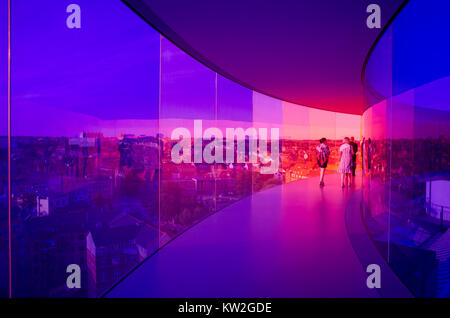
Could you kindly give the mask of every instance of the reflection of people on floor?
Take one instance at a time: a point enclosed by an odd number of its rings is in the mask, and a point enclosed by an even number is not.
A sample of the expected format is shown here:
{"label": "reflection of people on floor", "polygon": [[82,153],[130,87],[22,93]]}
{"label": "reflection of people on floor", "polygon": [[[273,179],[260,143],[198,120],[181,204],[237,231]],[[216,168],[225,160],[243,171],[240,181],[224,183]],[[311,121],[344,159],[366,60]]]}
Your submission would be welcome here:
{"label": "reflection of people on floor", "polygon": [[340,154],[340,161],[338,169],[338,172],[341,173],[341,186],[345,188],[345,185],[350,186],[351,184],[352,162],[353,148],[350,144],[350,139],[346,136],[343,141],[344,143],[341,145],[339,150]]}
{"label": "reflection of people on floor", "polygon": [[327,146],[327,142],[326,138],[321,138],[319,142],[321,143],[315,148],[318,152],[317,157],[317,161],[320,168],[320,186],[324,186],[324,176],[327,166],[330,153],[329,147]]}
{"label": "reflection of people on floor", "polygon": [[357,154],[356,156],[358,149],[358,145],[355,141],[355,138],[352,136],[350,139],[350,144],[353,150],[352,159],[352,176],[355,176],[356,168],[356,163]]}

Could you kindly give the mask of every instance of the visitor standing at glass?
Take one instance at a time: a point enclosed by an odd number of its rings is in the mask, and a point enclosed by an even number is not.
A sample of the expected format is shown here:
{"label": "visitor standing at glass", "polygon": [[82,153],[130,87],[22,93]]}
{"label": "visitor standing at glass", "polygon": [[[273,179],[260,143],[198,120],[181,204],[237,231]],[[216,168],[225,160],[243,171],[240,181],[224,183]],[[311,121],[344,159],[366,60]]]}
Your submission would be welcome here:
{"label": "visitor standing at glass", "polygon": [[326,143],[328,143],[327,142],[326,138],[321,138],[319,142],[321,143],[315,148],[318,152],[317,157],[318,166],[320,167],[320,181],[319,185],[324,187],[324,177],[325,171],[327,167],[330,151]]}
{"label": "visitor standing at glass", "polygon": [[365,142],[365,138],[364,136],[360,142],[361,154],[361,160],[362,174],[365,175],[365,170],[366,172],[365,165],[365,159],[366,153],[365,155],[366,149]]}
{"label": "visitor standing at glass", "polygon": [[350,140],[350,144],[353,150],[352,159],[352,176],[355,176],[357,160],[357,155],[356,155],[358,150],[358,146],[356,142],[354,137],[351,137]]}
{"label": "visitor standing at glass", "polygon": [[339,150],[340,154],[340,161],[338,169],[338,172],[341,173],[341,185],[344,189],[345,185],[350,186],[351,184],[352,162],[353,149],[351,145],[350,144],[350,139],[346,136],[343,141],[344,143],[341,145]]}
{"label": "visitor standing at glass", "polygon": [[368,138],[367,147],[367,166],[369,175],[371,173],[371,169],[372,153],[372,147],[371,138]]}

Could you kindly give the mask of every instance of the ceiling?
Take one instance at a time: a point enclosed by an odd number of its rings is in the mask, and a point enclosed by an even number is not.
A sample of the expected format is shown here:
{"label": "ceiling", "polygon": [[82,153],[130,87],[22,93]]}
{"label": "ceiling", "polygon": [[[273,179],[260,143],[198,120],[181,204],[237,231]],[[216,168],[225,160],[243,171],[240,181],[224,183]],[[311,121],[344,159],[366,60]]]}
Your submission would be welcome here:
{"label": "ceiling", "polygon": [[333,111],[356,114],[361,114],[364,110],[361,73],[365,59],[381,30],[405,0],[379,0],[375,1],[381,8],[381,29],[369,29],[366,25],[366,20],[370,13],[366,13],[366,8],[374,0],[263,0],[198,0],[194,1],[178,0],[125,0],[124,2],[157,30],[189,54],[215,71],[253,90],[293,103]]}

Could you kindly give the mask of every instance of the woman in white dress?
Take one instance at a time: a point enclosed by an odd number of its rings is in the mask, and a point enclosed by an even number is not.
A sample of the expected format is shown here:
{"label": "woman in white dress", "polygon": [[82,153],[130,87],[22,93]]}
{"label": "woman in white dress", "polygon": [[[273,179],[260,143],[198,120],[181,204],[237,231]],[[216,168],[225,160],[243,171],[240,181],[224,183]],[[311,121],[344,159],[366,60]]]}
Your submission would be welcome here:
{"label": "woman in white dress", "polygon": [[345,137],[343,141],[344,142],[340,147],[339,152],[340,150],[340,161],[338,169],[338,172],[341,173],[341,185],[344,189],[345,185],[349,186],[351,181],[352,165],[352,160],[353,150],[348,137]]}

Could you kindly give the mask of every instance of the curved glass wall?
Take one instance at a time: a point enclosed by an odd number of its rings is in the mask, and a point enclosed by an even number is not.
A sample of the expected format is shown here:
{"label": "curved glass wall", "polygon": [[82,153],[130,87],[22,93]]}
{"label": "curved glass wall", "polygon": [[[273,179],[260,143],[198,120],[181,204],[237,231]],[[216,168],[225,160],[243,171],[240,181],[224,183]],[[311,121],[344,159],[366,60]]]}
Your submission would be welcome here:
{"label": "curved glass wall", "polygon": [[[337,170],[338,149],[343,138],[353,136],[360,141],[361,116],[336,113],[292,104],[252,91],[225,78],[199,63],[155,31],[119,1],[104,3],[80,0],[75,8],[52,1],[30,1],[18,0],[13,2],[12,71],[12,226],[12,297],[99,297],[134,267],[191,226],[245,196],[280,184],[317,176],[316,147],[320,138],[326,137],[331,151],[328,174]],[[9,233],[2,216],[2,237]],[[9,278],[1,276],[1,283],[7,287]],[[1,252],[7,254],[9,246],[1,244]],[[75,278],[78,267],[80,280]]]}
{"label": "curved glass wall", "polygon": [[417,297],[450,297],[450,253],[450,232],[448,228],[450,224],[450,180],[449,176],[450,164],[450,62],[448,58],[449,42],[445,40],[450,30],[450,23],[445,13],[450,9],[450,3],[438,0],[432,7],[427,1],[412,0],[404,8],[383,35],[373,51],[366,66],[364,79],[368,109],[363,113],[364,168],[366,172],[364,220],[371,236],[382,254],[396,273]]}
{"label": "curved glass wall", "polygon": [[8,64],[5,62],[8,61],[8,3],[4,0],[0,5],[0,60],[3,62],[0,62],[0,297],[8,297],[9,293],[9,288],[8,283],[9,277],[9,234],[8,211],[8,142],[7,138],[8,134],[8,110],[7,106],[8,102]]}

